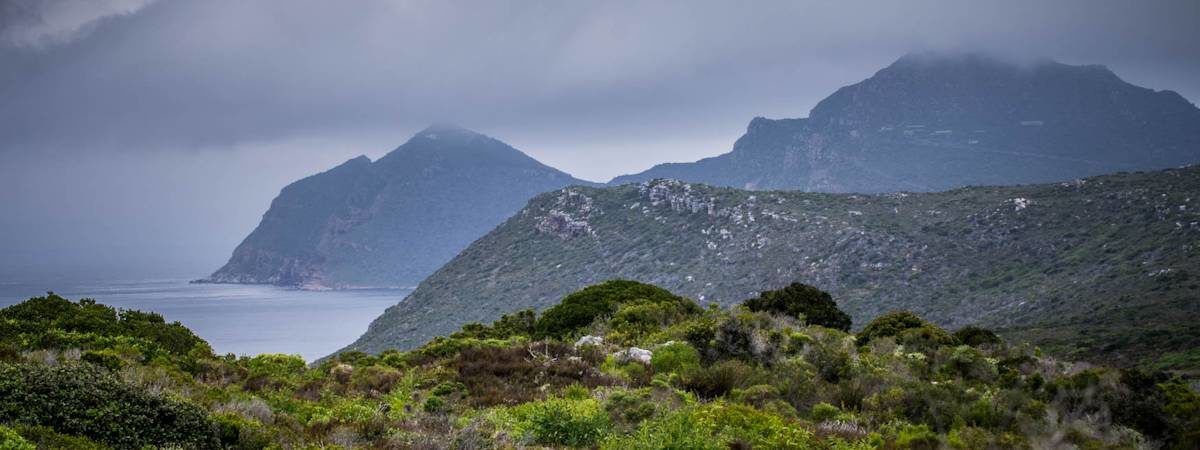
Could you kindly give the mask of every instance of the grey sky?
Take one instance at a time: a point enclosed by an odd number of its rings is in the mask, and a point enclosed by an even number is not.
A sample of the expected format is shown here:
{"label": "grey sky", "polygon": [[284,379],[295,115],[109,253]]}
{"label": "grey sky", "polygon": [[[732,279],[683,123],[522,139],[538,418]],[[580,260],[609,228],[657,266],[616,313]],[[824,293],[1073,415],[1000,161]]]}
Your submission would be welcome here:
{"label": "grey sky", "polygon": [[447,120],[490,134],[576,176],[600,181],[666,161],[685,161],[726,152],[752,116],[798,117],[838,87],[861,80],[909,50],[984,51],[1019,59],[1049,57],[1070,63],[1104,63],[1129,82],[1157,89],[1173,89],[1195,102],[1200,91],[1200,1],[1154,1],[662,2],[429,2],[277,0],[0,0],[0,209],[0,271],[14,272],[31,261],[44,268],[174,268],[191,273],[215,268],[252,227],[282,184],[361,153],[376,158],[428,123]]}

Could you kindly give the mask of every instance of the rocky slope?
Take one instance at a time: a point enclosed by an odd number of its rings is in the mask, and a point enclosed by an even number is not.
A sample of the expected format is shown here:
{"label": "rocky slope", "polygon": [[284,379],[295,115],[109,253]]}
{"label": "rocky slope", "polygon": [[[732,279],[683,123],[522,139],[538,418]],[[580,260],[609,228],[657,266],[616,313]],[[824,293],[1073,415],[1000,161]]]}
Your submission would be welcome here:
{"label": "rocky slope", "polygon": [[585,182],[542,164],[501,141],[454,126],[440,125],[425,129],[394,151],[374,162],[360,156],[328,171],[300,180],[284,188],[253,232],[237,247],[228,263],[203,282],[252,283],[317,288],[413,286],[472,242],[522,207],[534,194]]}
{"label": "rocky slope", "polygon": [[1017,340],[1029,339],[1061,354],[1126,364],[1151,363],[1151,356],[1192,351],[1200,342],[1200,325],[1177,319],[1200,314],[1200,264],[1200,167],[1113,175],[1053,184],[1007,187],[972,187],[937,193],[865,195],[748,191],[663,180],[607,188],[571,187],[538,196],[516,215],[477,241],[419,285],[406,300],[388,309],[350,349],[378,352],[389,347],[410,348],[473,321],[490,322],[504,313],[556,304],[567,293],[603,280],[622,278],[653,283],[694,299],[729,306],[750,297],[755,291],[801,281],[831,292],[858,326],[886,311],[906,308],[949,328],[975,323],[999,328]]}
{"label": "rocky slope", "polygon": [[614,178],[613,185],[663,178],[756,190],[780,189],[831,192],[935,191],[970,185],[1015,184],[1059,181],[1120,171],[1162,169],[1200,162],[1200,110],[1175,92],[1146,89],[1125,82],[1103,66],[1075,66],[1046,61],[1020,66],[977,55],[940,55],[920,54],[905,56],[862,82],[842,88],[818,104],[807,118],[774,120],[755,118],[730,153],[692,163],[663,164],[638,174]]}

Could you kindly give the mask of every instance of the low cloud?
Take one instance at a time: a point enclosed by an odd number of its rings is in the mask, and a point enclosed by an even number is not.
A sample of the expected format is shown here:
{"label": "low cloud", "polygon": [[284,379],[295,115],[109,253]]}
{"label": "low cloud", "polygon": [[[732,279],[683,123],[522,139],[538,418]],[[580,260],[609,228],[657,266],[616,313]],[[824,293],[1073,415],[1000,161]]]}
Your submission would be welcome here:
{"label": "low cloud", "polygon": [[0,3],[0,44],[15,47],[44,47],[62,44],[82,36],[99,22],[109,17],[135,13],[155,0],[7,0]]}
{"label": "low cloud", "polygon": [[142,262],[155,247],[201,249],[172,252],[188,267],[214,267],[258,219],[269,200],[285,183],[360,153],[378,157],[430,122],[451,121],[490,134],[574,175],[596,180],[641,170],[657,162],[693,160],[726,152],[753,116],[800,117],[836,88],[862,80],[908,51],[981,51],[1021,60],[1046,56],[1070,63],[1105,63],[1129,82],[1157,89],[1174,89],[1193,101],[1200,99],[1200,2],[1189,0],[1131,2],[1102,0],[864,1],[626,1],[592,2],[389,0],[0,0],[0,251],[23,251],[0,259],[26,265],[53,249],[60,251],[52,266],[83,252],[101,260],[119,257]]}

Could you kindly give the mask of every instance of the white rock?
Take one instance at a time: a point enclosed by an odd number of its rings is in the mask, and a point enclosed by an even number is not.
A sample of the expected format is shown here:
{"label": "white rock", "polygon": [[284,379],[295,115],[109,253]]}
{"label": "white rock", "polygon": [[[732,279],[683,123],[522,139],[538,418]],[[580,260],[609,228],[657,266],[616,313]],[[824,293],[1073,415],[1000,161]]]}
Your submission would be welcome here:
{"label": "white rock", "polygon": [[597,346],[602,345],[604,341],[603,337],[597,336],[587,335],[580,338],[574,345],[576,348],[584,346]]}
{"label": "white rock", "polygon": [[652,357],[652,351],[635,347],[630,347],[630,348],[617,352],[614,356],[618,363],[624,363],[636,361],[645,364],[649,364]]}

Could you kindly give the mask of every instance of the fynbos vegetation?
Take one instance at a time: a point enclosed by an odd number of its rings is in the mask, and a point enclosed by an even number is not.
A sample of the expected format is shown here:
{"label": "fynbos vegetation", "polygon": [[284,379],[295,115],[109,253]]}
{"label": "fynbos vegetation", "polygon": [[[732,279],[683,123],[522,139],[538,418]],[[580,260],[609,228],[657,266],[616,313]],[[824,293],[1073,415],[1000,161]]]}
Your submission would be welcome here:
{"label": "fynbos vegetation", "polygon": [[869,321],[856,336],[830,294],[800,283],[765,293],[733,308],[703,307],[655,286],[615,279],[573,293],[540,315],[532,311],[511,312],[490,325],[475,323],[407,352],[342,353],[314,366],[288,355],[218,356],[186,329],[152,314],[115,310],[87,300],[74,303],[53,294],[0,310],[0,449],[63,448],[438,448],[767,449],[1196,448],[1200,443],[1200,396],[1181,379],[1156,372],[1110,369],[1056,360],[1027,345],[1005,343],[987,329],[968,326],[951,333],[909,312],[892,312]]}

